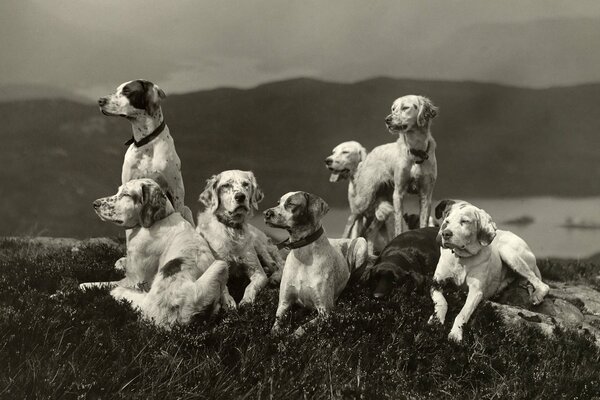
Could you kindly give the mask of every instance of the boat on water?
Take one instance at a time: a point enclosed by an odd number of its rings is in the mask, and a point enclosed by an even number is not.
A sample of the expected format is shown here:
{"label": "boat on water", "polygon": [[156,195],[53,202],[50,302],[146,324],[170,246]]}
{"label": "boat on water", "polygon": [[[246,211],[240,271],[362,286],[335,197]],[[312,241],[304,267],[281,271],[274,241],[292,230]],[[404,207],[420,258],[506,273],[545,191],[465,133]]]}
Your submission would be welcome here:
{"label": "boat on water", "polygon": [[596,221],[588,221],[581,219],[568,217],[562,225],[559,226],[568,229],[600,229],[600,222]]}

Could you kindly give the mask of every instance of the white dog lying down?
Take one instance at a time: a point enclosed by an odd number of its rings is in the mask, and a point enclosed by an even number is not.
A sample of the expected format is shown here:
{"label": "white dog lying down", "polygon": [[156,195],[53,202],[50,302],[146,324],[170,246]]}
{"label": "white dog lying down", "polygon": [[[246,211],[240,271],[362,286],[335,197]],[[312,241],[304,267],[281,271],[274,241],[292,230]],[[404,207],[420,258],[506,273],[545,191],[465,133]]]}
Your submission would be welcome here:
{"label": "white dog lying down", "polygon": [[[279,205],[265,211],[265,222],[272,227],[287,229],[291,238],[279,245],[291,249],[286,259],[280,286],[279,302],[276,314],[276,319],[272,329],[272,334],[277,334],[281,331],[282,319],[292,305],[296,304],[317,310],[318,316],[306,325],[314,325],[319,318],[325,318],[334,307],[334,303],[348,282],[353,271],[363,269],[369,260],[365,238],[332,240],[327,238],[321,225],[321,218],[328,212],[328,206],[320,197],[304,192],[290,192],[281,197]],[[307,326],[297,328],[295,334],[299,337]]]}
{"label": "white dog lying down", "polygon": [[368,210],[362,215],[358,215],[356,203],[358,194],[355,185],[355,174],[363,165],[362,161],[367,157],[367,151],[361,144],[355,141],[348,141],[339,144],[332,150],[332,154],[325,159],[325,164],[331,172],[330,181],[337,182],[341,179],[348,179],[348,199],[350,210],[350,215],[344,230],[343,238],[356,238],[362,234],[363,226],[375,223],[374,218],[385,223],[375,230],[370,230],[366,237],[369,248],[371,254],[380,252],[393,237],[395,231],[394,227],[392,199],[392,186],[383,185],[379,194],[374,208]]}
{"label": "white dog lying down", "polygon": [[[139,309],[144,317],[161,326],[168,328],[177,323],[186,325],[194,315],[215,313],[219,310],[223,289],[226,285],[228,270],[225,262],[215,260],[207,244],[194,230],[191,224],[175,211],[165,194],[156,182],[150,179],[134,179],[121,186],[116,195],[99,199],[94,202],[95,211],[101,219],[132,230],[127,249],[126,277],[119,282],[91,283],[81,284],[82,288],[103,285],[117,286],[110,292],[114,298],[128,300],[134,308]],[[150,290],[146,292],[141,289],[148,286]]]}
{"label": "white dog lying down", "polygon": [[[199,199],[205,205],[205,210],[198,214],[197,232],[206,240],[216,257],[227,262],[230,269],[230,276],[243,274],[249,278],[250,282],[246,288],[240,304],[253,303],[257,294],[267,284],[267,277],[263,265],[272,273],[277,272],[282,268],[284,263],[275,246],[270,244],[265,234],[248,223],[247,219],[251,217],[254,210],[258,210],[258,204],[263,198],[263,194],[252,171],[228,170],[212,177],[208,180],[206,186]],[[226,287],[224,297],[227,308],[235,308],[236,304]]]}
{"label": "white dog lying down", "polygon": [[550,287],[541,281],[541,275],[536,263],[536,258],[527,245],[521,238],[509,231],[497,230],[490,216],[484,211],[464,201],[444,200],[436,208],[436,214],[444,208],[438,239],[442,247],[441,255],[434,274],[431,296],[436,310],[430,319],[430,323],[437,321],[444,323],[447,311],[447,303],[442,293],[442,282],[448,280],[461,287],[466,287],[468,291],[466,302],[456,318],[449,334],[449,339],[461,342],[463,335],[463,328],[482,299],[488,299],[499,293],[517,279],[531,286],[530,299],[534,305],[541,303]]}

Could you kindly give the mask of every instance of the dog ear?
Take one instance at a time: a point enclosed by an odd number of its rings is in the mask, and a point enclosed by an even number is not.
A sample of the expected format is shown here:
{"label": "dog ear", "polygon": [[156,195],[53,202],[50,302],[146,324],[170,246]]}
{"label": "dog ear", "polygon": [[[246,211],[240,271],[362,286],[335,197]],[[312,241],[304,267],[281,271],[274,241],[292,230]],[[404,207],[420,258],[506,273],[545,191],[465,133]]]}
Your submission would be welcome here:
{"label": "dog ear", "polygon": [[307,211],[309,215],[313,217],[316,221],[320,220],[329,210],[328,204],[321,198],[311,193],[303,192],[307,202]]}
{"label": "dog ear", "polygon": [[419,95],[419,106],[417,118],[417,125],[421,127],[425,126],[430,120],[436,117],[438,110],[437,106],[434,106],[430,99]]}
{"label": "dog ear", "polygon": [[140,222],[143,228],[150,228],[155,222],[166,217],[166,204],[167,198],[159,185],[154,182],[142,183],[142,196],[141,201],[142,207],[140,211]]}
{"label": "dog ear", "polygon": [[220,179],[220,174],[214,175],[206,181],[206,185],[204,191],[199,195],[199,200],[212,214],[218,208],[219,204],[219,200],[217,190],[218,183]]}
{"label": "dog ear", "polygon": [[479,221],[479,226],[477,234],[477,239],[482,246],[487,246],[491,244],[496,235],[496,230],[497,228],[490,215],[486,212],[484,210],[478,209],[477,213]]}
{"label": "dog ear", "polygon": [[364,161],[366,159],[367,155],[367,150],[362,146],[360,146],[359,151],[360,160],[358,161]]}
{"label": "dog ear", "polygon": [[149,81],[144,80],[140,80],[145,93],[144,100],[144,104],[146,112],[150,115],[154,115],[160,106],[160,100],[166,97],[165,92],[156,85]]}
{"label": "dog ear", "polygon": [[262,201],[264,197],[264,194],[257,182],[256,178],[253,172],[251,171],[246,171],[249,177],[252,186],[251,203],[252,207],[256,210],[258,211],[258,203]]}
{"label": "dog ear", "polygon": [[439,220],[446,216],[445,215],[450,209],[452,205],[456,203],[456,201],[451,199],[444,199],[439,202],[435,208],[435,218]]}

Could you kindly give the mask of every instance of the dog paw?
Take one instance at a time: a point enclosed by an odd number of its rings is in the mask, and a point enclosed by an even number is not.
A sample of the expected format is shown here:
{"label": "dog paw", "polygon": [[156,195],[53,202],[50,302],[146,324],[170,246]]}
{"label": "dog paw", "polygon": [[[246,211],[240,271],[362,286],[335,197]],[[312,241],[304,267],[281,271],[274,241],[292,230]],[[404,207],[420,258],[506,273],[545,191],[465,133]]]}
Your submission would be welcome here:
{"label": "dog paw", "polygon": [[533,305],[537,305],[541,303],[544,299],[547,294],[548,294],[550,287],[546,284],[542,282],[531,294],[531,300]]}
{"label": "dog paw", "polygon": [[228,311],[236,310],[237,309],[237,305],[235,301],[231,295],[227,294],[223,294],[221,300],[223,308],[224,308]]}
{"label": "dog paw", "polygon": [[271,336],[275,337],[280,336],[283,332],[281,326],[278,324],[274,324],[270,332]]}
{"label": "dog paw", "polygon": [[301,337],[306,333],[305,329],[301,326],[294,331],[293,335],[295,338],[299,338]]}
{"label": "dog paw", "polygon": [[385,221],[394,211],[393,205],[390,203],[385,201],[380,203],[377,207],[375,211],[375,216],[378,221]]}
{"label": "dog paw", "polygon": [[125,271],[126,269],[126,257],[122,257],[116,261],[114,265],[115,270],[120,271]]}
{"label": "dog paw", "polygon": [[428,325],[432,325],[437,324],[443,325],[443,321],[441,321],[435,313],[433,314],[432,314],[428,320]]}
{"label": "dog paw", "polygon": [[247,306],[249,306],[253,304],[253,301],[249,299],[245,299],[243,298],[238,305],[239,308],[243,308]]}
{"label": "dog paw", "polygon": [[462,329],[458,328],[453,328],[448,335],[448,339],[451,341],[458,343],[462,342],[463,336],[463,334]]}

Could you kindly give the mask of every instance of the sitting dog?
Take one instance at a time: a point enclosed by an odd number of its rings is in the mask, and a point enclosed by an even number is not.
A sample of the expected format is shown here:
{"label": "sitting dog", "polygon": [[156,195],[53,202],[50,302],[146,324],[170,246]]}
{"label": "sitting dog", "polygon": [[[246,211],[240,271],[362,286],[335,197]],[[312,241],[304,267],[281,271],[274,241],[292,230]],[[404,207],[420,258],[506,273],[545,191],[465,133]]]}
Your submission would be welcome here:
{"label": "sitting dog", "polygon": [[[407,193],[418,194],[420,198],[419,228],[428,226],[433,191],[437,175],[437,164],[435,154],[436,144],[430,129],[432,120],[437,114],[437,109],[427,97],[410,95],[396,99],[393,103],[390,114],[385,119],[389,132],[399,136],[396,142],[378,146],[369,153],[357,171],[354,178],[356,197],[353,220],[357,219],[376,206],[382,188],[393,185],[393,201],[395,234],[397,235],[407,230],[404,212],[403,200]],[[377,230],[383,220],[377,219],[372,229]]]}
{"label": "sitting dog", "polygon": [[375,207],[364,215],[359,215],[356,211],[356,200],[357,194],[354,179],[357,170],[361,167],[361,163],[367,156],[367,151],[361,144],[355,141],[348,141],[340,144],[334,148],[331,155],[324,160],[327,167],[331,172],[330,179],[331,182],[337,182],[341,179],[348,179],[348,200],[350,209],[350,213],[342,238],[357,238],[363,231],[363,227],[366,223],[367,227],[372,223],[374,218],[391,223],[381,225],[377,231],[370,231],[366,237],[370,253],[379,253],[383,248],[391,239],[394,231],[393,220],[389,217],[393,211],[391,190],[383,191]]}
{"label": "sitting dog", "polygon": [[435,271],[431,294],[436,312],[430,317],[430,323],[437,321],[444,323],[447,310],[447,303],[442,293],[442,282],[449,280],[458,286],[468,288],[468,293],[466,302],[456,318],[448,337],[452,340],[460,342],[463,336],[463,328],[481,300],[490,298],[498,294],[514,281],[518,280],[531,286],[530,299],[534,305],[541,303],[549,290],[549,286],[541,281],[541,275],[536,263],[536,258],[525,242],[519,237],[511,232],[497,229],[489,214],[467,202],[461,201],[447,200],[439,203],[437,213],[444,207],[443,217],[437,239],[442,247],[440,258]]}
{"label": "sitting dog", "polygon": [[119,116],[124,117],[132,124],[133,137],[125,143],[128,147],[123,163],[121,180],[123,184],[133,179],[144,178],[150,178],[159,183],[174,207],[187,221],[194,225],[193,217],[190,209],[184,205],[185,190],[181,173],[181,162],[175,150],[175,146],[168,127],[164,120],[160,103],[166,96],[163,90],[151,82],[144,80],[136,80],[123,83],[117,87],[115,93],[99,98],[98,102],[101,112],[107,116]]}
{"label": "sitting dog", "polygon": [[413,283],[418,291],[422,288],[426,277],[432,277],[440,256],[440,248],[436,240],[439,229],[435,227],[428,227],[407,231],[394,238],[383,250],[372,267],[368,269],[363,278],[371,284],[373,296],[378,299],[389,295],[395,283],[404,283],[409,282]]}
{"label": "sitting dog", "polygon": [[221,295],[227,282],[228,270],[225,262],[215,260],[207,244],[198,236],[189,222],[176,212],[158,184],[150,179],[136,179],[127,182],[120,187],[116,195],[99,199],[93,202],[94,209],[101,219],[133,231],[127,246],[126,277],[119,282],[93,283],[81,284],[82,288],[103,285],[114,286],[110,294],[116,299],[124,299],[131,302],[132,307],[141,310],[142,316],[167,329],[175,324],[187,324],[195,314],[212,314],[220,309]]}
{"label": "sitting dog", "polygon": [[[201,203],[205,206],[205,210],[198,214],[197,232],[208,242],[211,249],[218,259],[226,261],[230,269],[230,276],[246,276],[250,281],[240,302],[240,306],[254,302],[257,294],[267,284],[267,277],[263,265],[272,273],[281,269],[284,263],[275,246],[269,244],[265,234],[251,225],[247,221],[258,208],[258,204],[264,197],[253,173],[249,171],[228,170],[212,177],[208,180],[206,186],[199,199]],[[235,301],[226,289],[225,301],[227,308],[236,308]]]}
{"label": "sitting dog", "polygon": [[321,318],[326,318],[333,308],[336,300],[350,279],[353,270],[364,268],[368,260],[367,244],[364,238],[337,240],[334,245],[325,235],[320,220],[328,211],[328,206],[320,197],[304,192],[290,192],[281,197],[278,205],[265,211],[265,222],[270,226],[287,230],[291,237],[277,246],[287,248],[291,250],[286,259],[281,280],[279,299],[275,322],[272,329],[272,334],[280,334],[282,327],[282,319],[292,305],[296,304],[317,310],[318,316],[304,326],[297,329],[294,335],[301,336],[308,325],[313,325]]}

